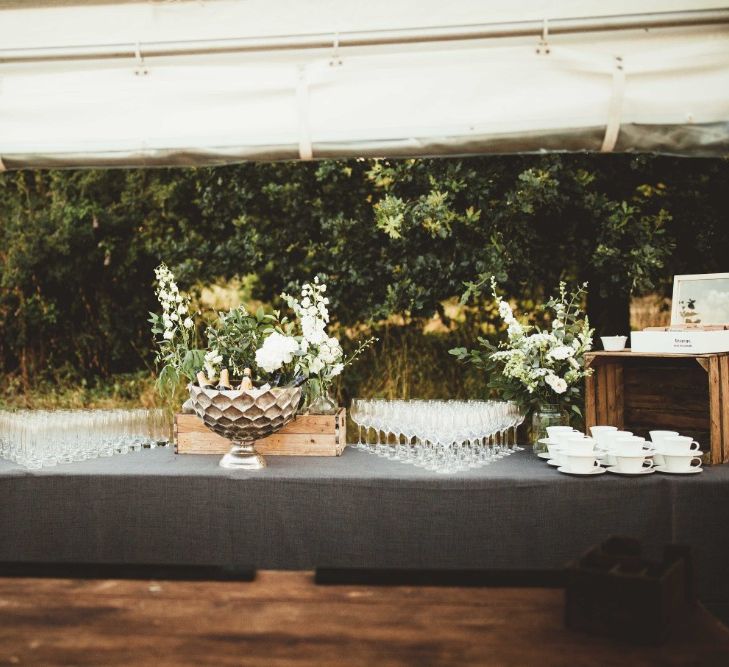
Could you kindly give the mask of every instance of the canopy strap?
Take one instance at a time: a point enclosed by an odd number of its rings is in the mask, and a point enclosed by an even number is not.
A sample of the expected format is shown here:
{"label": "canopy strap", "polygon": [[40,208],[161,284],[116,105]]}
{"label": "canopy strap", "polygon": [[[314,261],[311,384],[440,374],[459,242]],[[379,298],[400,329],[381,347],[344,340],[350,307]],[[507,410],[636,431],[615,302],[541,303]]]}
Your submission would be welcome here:
{"label": "canopy strap", "polygon": [[616,55],[613,71],[613,84],[611,98],[609,104],[607,121],[605,134],[601,148],[601,152],[612,152],[615,147],[620,129],[624,96],[626,80],[622,57]]}
{"label": "canopy strap", "polygon": [[332,54],[332,56],[329,62],[330,66],[338,66],[343,64],[341,56],[339,52],[340,35],[338,31],[334,35]]}
{"label": "canopy strap", "polygon": [[134,71],[135,75],[139,76],[143,76],[148,74],[148,69],[145,63],[144,58],[141,52],[141,44],[138,40],[135,46],[135,55],[136,66]]}
{"label": "canopy strap", "polygon": [[549,27],[548,18],[543,18],[541,38],[539,42],[536,50],[537,54],[542,55],[549,55],[550,51],[551,51],[548,39],[549,39]]}
{"label": "canopy strap", "polygon": [[313,154],[309,118],[310,114],[309,93],[309,88],[306,70],[306,67],[303,65],[299,67],[299,75],[297,89],[297,98],[299,125],[299,156],[302,161],[309,161],[313,159]]}

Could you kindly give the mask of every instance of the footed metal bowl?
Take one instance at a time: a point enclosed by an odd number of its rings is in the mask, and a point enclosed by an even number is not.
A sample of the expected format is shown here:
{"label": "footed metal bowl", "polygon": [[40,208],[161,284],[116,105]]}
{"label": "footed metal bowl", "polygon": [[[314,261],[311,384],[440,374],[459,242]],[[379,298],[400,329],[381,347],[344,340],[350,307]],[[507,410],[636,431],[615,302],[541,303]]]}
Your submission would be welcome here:
{"label": "footed metal bowl", "polygon": [[264,391],[254,390],[218,390],[208,387],[189,385],[190,400],[194,411],[209,429],[232,442],[231,450],[220,460],[220,467],[253,470],[267,467],[264,457],[255,450],[255,441],[264,438],[280,429],[295,417],[302,394],[302,387],[275,387]]}

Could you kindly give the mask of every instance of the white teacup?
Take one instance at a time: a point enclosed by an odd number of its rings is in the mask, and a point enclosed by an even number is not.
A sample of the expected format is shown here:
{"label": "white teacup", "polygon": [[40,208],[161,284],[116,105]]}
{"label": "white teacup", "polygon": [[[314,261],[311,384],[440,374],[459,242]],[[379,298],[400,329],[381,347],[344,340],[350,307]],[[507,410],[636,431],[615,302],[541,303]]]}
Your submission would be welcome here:
{"label": "white teacup", "polygon": [[559,434],[565,434],[574,432],[573,428],[569,426],[548,426],[546,428],[549,438],[553,440],[559,441]]}
{"label": "white teacup", "polygon": [[620,430],[610,431],[603,434],[601,445],[606,448],[610,448],[616,440],[631,436],[634,434],[630,431]]}
{"label": "white teacup", "polygon": [[595,440],[591,437],[583,434],[579,432],[573,432],[573,433],[564,435],[559,438],[562,443],[569,444],[574,442],[581,443],[589,443],[594,446]]}
{"label": "white teacup", "polygon": [[574,439],[582,437],[582,434],[573,430],[574,431],[558,433],[554,439],[561,445],[565,445]]}
{"label": "white teacup", "polygon": [[551,459],[555,461],[560,462],[561,459],[559,457],[562,450],[562,446],[558,444],[551,440],[547,444],[547,449]]}
{"label": "white teacup", "polygon": [[645,439],[637,436],[626,436],[624,437],[615,439],[610,444],[609,450],[611,453],[617,451],[634,453],[635,454],[644,453],[644,450],[646,443]]}
{"label": "white teacup", "polygon": [[596,460],[594,452],[590,453],[575,453],[571,452],[564,455],[565,465],[570,472],[579,473],[590,473],[594,468],[600,466]]}
{"label": "white teacup", "polygon": [[665,438],[660,445],[661,452],[664,456],[668,454],[690,456],[695,456],[700,450],[700,444],[691,438],[686,436],[676,436]]}
{"label": "white teacup", "polygon": [[652,442],[656,445],[660,446],[665,439],[679,436],[680,435],[677,431],[658,430],[654,430],[649,432],[650,438]]}
{"label": "white teacup", "polygon": [[606,438],[609,433],[617,431],[619,429],[615,426],[603,425],[598,425],[590,427],[590,432],[592,437],[596,439],[598,443],[602,443]]}
{"label": "white teacup", "polygon": [[654,456],[655,465],[663,465],[665,464],[661,450],[663,443],[667,438],[679,436],[679,433],[674,431],[660,430],[654,430],[649,432],[651,440],[657,450]]}
{"label": "white teacup", "polygon": [[[688,472],[697,467],[701,467],[702,460],[701,457],[689,455],[676,455],[663,453],[664,465],[667,470],[671,472]],[[697,466],[692,465],[694,461],[698,462]]]}
{"label": "white teacup", "polygon": [[592,455],[593,457],[597,457],[598,453],[594,448],[592,443],[572,442],[562,446],[560,450],[564,456],[576,455],[583,456]]}
{"label": "white teacup", "polygon": [[643,454],[619,450],[613,454],[615,461],[615,466],[618,472],[632,474],[638,473],[645,468],[653,468],[654,462]]}

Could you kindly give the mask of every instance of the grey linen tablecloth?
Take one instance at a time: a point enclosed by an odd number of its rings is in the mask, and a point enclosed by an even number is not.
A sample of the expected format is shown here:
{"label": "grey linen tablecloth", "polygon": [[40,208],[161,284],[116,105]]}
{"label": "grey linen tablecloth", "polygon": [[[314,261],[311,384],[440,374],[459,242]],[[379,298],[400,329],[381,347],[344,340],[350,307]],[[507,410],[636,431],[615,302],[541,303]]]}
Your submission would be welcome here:
{"label": "grey linen tablecloth", "polygon": [[529,452],[521,452],[489,466],[455,475],[440,475],[350,449],[340,458],[268,457],[269,468],[256,473],[219,469],[217,456],[175,455],[167,448],[31,471],[0,460],[0,560],[241,565],[278,569],[309,569],[315,567],[558,568],[612,533],[640,538],[649,556],[658,557],[664,544],[676,542],[692,545],[700,594],[704,599],[729,601],[729,465],[712,467],[694,476],[650,475],[632,479],[609,474],[585,479],[563,475]]}

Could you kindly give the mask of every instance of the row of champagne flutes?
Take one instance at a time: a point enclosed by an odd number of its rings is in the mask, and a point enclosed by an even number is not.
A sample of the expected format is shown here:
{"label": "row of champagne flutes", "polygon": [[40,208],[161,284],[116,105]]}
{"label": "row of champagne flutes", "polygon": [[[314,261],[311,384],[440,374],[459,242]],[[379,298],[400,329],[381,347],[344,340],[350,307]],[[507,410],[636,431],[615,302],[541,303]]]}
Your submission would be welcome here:
{"label": "row of champagne flutes", "polygon": [[32,410],[0,411],[0,457],[32,469],[64,463],[128,453],[167,444],[169,430],[166,415],[162,409],[112,409],[108,410]]}
{"label": "row of champagne flutes", "polygon": [[524,421],[524,414],[515,403],[502,401],[471,400],[467,401],[447,400],[409,400],[353,399],[350,414],[359,431],[356,447],[389,459],[412,464],[435,472],[447,474],[487,465],[521,449],[516,442],[516,429]]}

